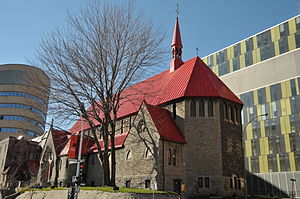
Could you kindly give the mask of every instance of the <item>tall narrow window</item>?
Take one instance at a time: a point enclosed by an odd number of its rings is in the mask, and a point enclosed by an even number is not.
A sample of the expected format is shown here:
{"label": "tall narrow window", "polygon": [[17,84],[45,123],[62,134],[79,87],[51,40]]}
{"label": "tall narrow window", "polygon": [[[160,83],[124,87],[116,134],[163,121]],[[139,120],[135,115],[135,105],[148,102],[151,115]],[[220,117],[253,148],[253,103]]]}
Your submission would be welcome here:
{"label": "tall narrow window", "polygon": [[176,119],[176,114],[177,116],[176,109],[176,103],[174,103],[173,106],[173,119]]}
{"label": "tall narrow window", "polygon": [[234,111],[235,113],[234,108],[233,106],[230,106],[231,112],[230,110],[231,114],[231,121],[235,122]]}
{"label": "tall narrow window", "polygon": [[128,188],[130,188],[130,180],[127,180],[125,183],[125,187]]}
{"label": "tall narrow window", "polygon": [[151,182],[151,180],[145,180],[145,188],[150,188]]}
{"label": "tall narrow window", "polygon": [[213,102],[210,98],[210,100],[208,100],[208,117],[213,117]]}
{"label": "tall narrow window", "polygon": [[209,179],[209,177],[205,177],[204,180],[204,182],[205,188],[209,188],[210,184]]}
{"label": "tall narrow window", "polygon": [[204,100],[202,99],[200,99],[199,104],[199,115],[200,117],[204,117],[205,115],[205,111]]}
{"label": "tall narrow window", "polygon": [[168,165],[171,165],[172,157],[172,153],[170,148],[168,151]]}
{"label": "tall narrow window", "polygon": [[124,123],[123,119],[119,122],[121,122],[120,129],[120,133],[122,134],[123,133]]}
{"label": "tall narrow window", "polygon": [[196,117],[196,101],[194,100],[192,100],[190,104],[190,116],[192,117]]}
{"label": "tall narrow window", "polygon": [[176,165],[176,149],[173,149],[172,160],[173,158],[173,165]]}
{"label": "tall narrow window", "polygon": [[198,187],[203,188],[203,178],[202,177],[198,177]]}
{"label": "tall narrow window", "polygon": [[229,114],[228,116],[228,110],[227,105],[228,104],[224,103],[224,111],[225,119],[228,119]]}

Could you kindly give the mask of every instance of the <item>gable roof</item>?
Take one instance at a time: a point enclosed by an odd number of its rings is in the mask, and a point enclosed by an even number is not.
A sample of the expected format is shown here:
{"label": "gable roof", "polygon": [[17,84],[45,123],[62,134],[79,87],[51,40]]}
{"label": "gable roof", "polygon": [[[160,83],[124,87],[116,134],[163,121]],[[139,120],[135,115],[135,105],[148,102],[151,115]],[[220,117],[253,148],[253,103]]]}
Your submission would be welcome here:
{"label": "gable roof", "polygon": [[65,131],[54,129],[52,129],[51,134],[53,139],[53,143],[55,148],[56,154],[59,155],[65,146],[69,139],[68,138],[69,133]]}
{"label": "gable roof", "polygon": [[163,140],[180,143],[186,143],[185,139],[177,125],[174,120],[173,120],[169,111],[165,109],[156,106],[152,106],[146,103],[146,106],[151,117],[160,136]]}
{"label": "gable roof", "polygon": [[[161,105],[176,99],[187,97],[216,97],[223,98],[242,105],[242,101],[219,79],[201,59],[198,56],[187,61],[177,69],[171,73],[167,70],[132,86],[126,89],[121,93],[120,106],[117,115],[118,118],[124,117],[132,114],[136,114],[145,99],[150,105]],[[81,130],[80,118],[69,131],[73,133]],[[84,129],[89,128],[87,123],[85,124]]]}

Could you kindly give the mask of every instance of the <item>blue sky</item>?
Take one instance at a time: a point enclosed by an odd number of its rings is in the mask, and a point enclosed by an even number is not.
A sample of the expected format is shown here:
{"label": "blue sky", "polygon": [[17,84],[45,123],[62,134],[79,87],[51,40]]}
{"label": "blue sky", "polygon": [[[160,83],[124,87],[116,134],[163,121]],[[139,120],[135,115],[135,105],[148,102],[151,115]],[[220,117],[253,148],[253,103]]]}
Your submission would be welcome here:
{"label": "blue sky", "polygon": [[[183,44],[183,59],[186,60],[195,56],[196,52],[195,48],[199,48],[199,55],[202,57],[216,51],[263,30],[290,18],[300,13],[300,0],[193,0],[134,0],[136,6],[144,11],[146,16],[168,33],[166,40],[167,44],[171,42],[175,16],[176,3],[179,3],[180,9],[179,18]],[[34,59],[34,53],[38,46],[43,35],[56,27],[65,26],[68,13],[76,13],[80,8],[85,6],[91,0],[0,0],[0,64],[13,63],[27,63],[26,59]],[[114,0],[114,2],[124,2],[124,0]],[[164,63],[164,70],[168,64]]]}

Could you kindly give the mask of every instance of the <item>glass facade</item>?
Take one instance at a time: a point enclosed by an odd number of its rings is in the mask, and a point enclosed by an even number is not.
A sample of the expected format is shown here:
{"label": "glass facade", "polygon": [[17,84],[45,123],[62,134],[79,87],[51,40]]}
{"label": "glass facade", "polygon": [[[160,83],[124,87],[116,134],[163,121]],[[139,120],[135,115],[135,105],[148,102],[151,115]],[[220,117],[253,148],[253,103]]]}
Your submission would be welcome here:
{"label": "glass facade", "polygon": [[21,92],[13,92],[1,91],[0,93],[0,97],[3,96],[16,96],[28,98],[32,99],[38,102],[44,107],[46,107],[46,105],[43,100],[37,97],[27,93]]}
{"label": "glass facade", "polygon": [[281,24],[249,38],[203,58],[203,61],[219,76],[221,76],[240,69],[250,66],[254,64],[271,58],[295,49],[300,47],[300,15],[287,21]]}
{"label": "glass facade", "polygon": [[35,125],[42,131],[44,130],[44,125],[43,125],[40,123],[34,120],[33,120],[30,118],[22,116],[6,115],[0,115],[0,120],[10,120],[21,121],[25,121]]}
{"label": "glass facade", "polygon": [[0,103],[0,108],[13,108],[24,109],[29,110],[33,112],[38,114],[41,118],[45,120],[46,118],[45,113],[44,115],[42,111],[31,106],[20,104],[14,104]]}
{"label": "glass facade", "polygon": [[12,128],[4,128],[0,127],[0,132],[9,133],[25,133],[29,135],[30,136],[35,137],[39,136],[39,134],[35,132],[31,131],[23,130],[24,129]]}

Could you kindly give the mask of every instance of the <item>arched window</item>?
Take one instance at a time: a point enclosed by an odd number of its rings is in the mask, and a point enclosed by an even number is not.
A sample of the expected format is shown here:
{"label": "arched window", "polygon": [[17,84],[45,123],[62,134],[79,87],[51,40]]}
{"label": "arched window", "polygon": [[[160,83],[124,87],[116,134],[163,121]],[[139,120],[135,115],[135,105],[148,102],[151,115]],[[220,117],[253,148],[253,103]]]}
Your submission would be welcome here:
{"label": "arched window", "polygon": [[133,159],[132,158],[132,154],[130,150],[127,152],[126,159],[127,160]]}
{"label": "arched window", "polygon": [[173,158],[173,165],[176,165],[176,149],[173,149],[172,160]]}
{"label": "arched window", "polygon": [[240,116],[241,114],[238,108],[235,108],[236,112],[236,121],[239,122],[240,122]]}
{"label": "arched window", "polygon": [[199,115],[200,117],[204,117],[205,115],[205,111],[204,100],[202,99],[200,99],[199,104]]}
{"label": "arched window", "polygon": [[229,115],[228,114],[228,108],[226,103],[224,103],[224,111],[225,119],[228,119]]}
{"label": "arched window", "polygon": [[233,106],[231,106],[231,119],[234,123],[235,121],[235,111]]}
{"label": "arched window", "polygon": [[196,101],[195,100],[191,100],[190,105],[190,116],[192,117],[196,117]]}
{"label": "arched window", "polygon": [[210,98],[210,100],[208,100],[208,117],[213,117],[213,102]]}
{"label": "arched window", "polygon": [[170,148],[168,151],[168,165],[171,165],[172,159],[172,153]]}

